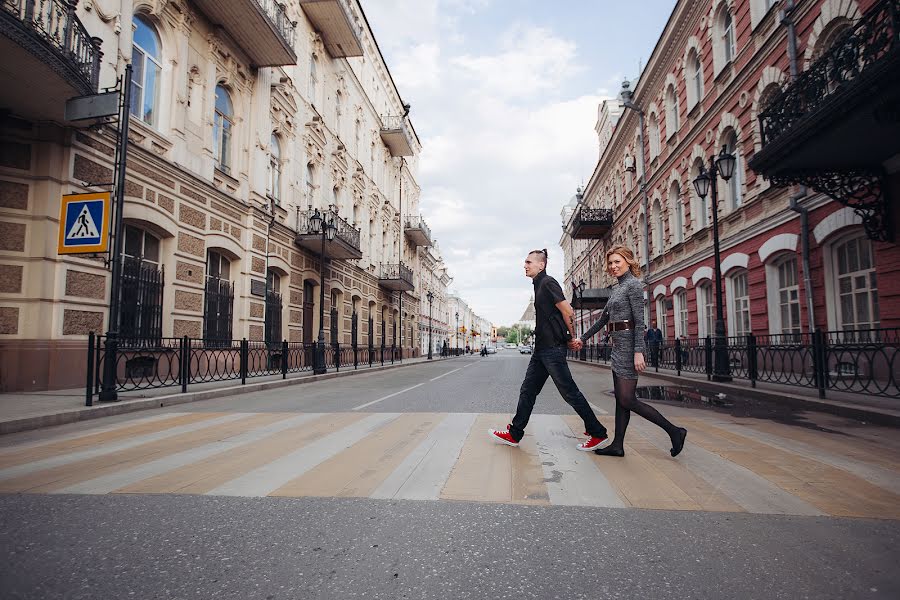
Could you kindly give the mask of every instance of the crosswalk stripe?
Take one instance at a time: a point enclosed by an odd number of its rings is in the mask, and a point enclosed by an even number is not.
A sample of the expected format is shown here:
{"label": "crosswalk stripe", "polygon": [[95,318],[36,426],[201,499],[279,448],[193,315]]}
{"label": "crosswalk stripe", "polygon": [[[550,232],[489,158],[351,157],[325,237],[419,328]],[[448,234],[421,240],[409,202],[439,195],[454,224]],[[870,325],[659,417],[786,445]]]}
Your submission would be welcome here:
{"label": "crosswalk stripe", "polygon": [[0,470],[0,481],[10,479],[38,471],[49,469],[85,460],[97,458],[120,452],[145,444],[154,442],[179,435],[227,423],[247,417],[249,413],[233,413],[224,415],[208,414],[203,414],[189,423],[145,434],[127,438],[121,441],[94,446],[87,449],[49,457],[5,468]]}
{"label": "crosswalk stripe", "polygon": [[87,494],[106,494],[138,482],[230,450],[240,450],[243,446],[255,443],[265,438],[314,419],[317,415],[313,414],[302,414],[294,417],[256,427],[234,436],[218,440],[130,468],[78,483],[74,485],[56,490],[55,493]]}
{"label": "crosswalk stripe", "polygon": [[625,507],[624,503],[610,483],[592,460],[593,454],[580,452],[575,447],[579,440],[575,437],[567,424],[557,415],[533,415],[529,424],[527,432],[535,436],[551,504],[559,505],[617,507]]}
{"label": "crosswalk stripe", "polygon": [[378,428],[398,417],[400,413],[376,413],[295,451],[251,472],[230,481],[208,492],[208,495],[243,496],[256,497],[268,495],[293,479],[303,474],[317,465],[349,447]]}
{"label": "crosswalk stripe", "polygon": [[437,500],[444,485],[458,457],[464,442],[476,417],[475,413],[454,413],[445,417],[425,440],[421,442],[370,495],[371,498],[426,500]]}

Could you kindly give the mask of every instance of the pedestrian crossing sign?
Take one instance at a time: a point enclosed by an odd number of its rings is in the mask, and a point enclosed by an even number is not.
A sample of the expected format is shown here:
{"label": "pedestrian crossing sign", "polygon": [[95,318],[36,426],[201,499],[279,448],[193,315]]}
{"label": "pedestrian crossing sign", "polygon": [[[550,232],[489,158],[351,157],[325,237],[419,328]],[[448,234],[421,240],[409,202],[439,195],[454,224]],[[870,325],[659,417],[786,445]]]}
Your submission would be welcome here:
{"label": "pedestrian crossing sign", "polygon": [[99,193],[70,194],[62,197],[60,209],[58,254],[90,253],[106,252],[108,245],[110,218],[111,196],[109,192]]}

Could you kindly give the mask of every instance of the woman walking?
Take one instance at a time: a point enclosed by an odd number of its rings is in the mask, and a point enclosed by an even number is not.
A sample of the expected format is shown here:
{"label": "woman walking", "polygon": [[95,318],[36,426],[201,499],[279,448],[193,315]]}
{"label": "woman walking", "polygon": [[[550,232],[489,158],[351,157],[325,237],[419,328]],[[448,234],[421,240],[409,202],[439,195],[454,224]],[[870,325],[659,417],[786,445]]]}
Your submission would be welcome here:
{"label": "woman walking", "polygon": [[607,272],[618,279],[618,285],[614,288],[600,319],[585,333],[571,344],[572,349],[580,350],[584,343],[606,325],[613,343],[612,354],[612,368],[616,403],[614,440],[608,447],[593,450],[598,455],[623,457],[624,453],[624,438],[632,411],[659,426],[669,434],[672,444],[670,452],[673,457],[678,455],[682,450],[687,432],[684,428],[677,427],[665,418],[653,407],[637,399],[635,392],[639,375],[646,367],[644,352],[643,288],[639,279],[640,267],[631,250],[623,246],[615,246],[606,253]]}

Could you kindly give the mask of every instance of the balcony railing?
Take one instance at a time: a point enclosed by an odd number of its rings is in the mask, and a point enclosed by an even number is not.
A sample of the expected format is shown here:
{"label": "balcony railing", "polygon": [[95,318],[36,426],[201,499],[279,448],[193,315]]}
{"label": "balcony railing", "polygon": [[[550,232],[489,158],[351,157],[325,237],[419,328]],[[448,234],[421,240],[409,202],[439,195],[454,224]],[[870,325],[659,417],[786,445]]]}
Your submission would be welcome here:
{"label": "balcony railing", "polygon": [[300,5],[308,19],[319,33],[330,56],[334,58],[363,56],[364,53],[358,30],[342,1],[338,0],[300,0]]}
{"label": "balcony railing", "polygon": [[842,92],[847,84],[856,80],[868,70],[892,57],[897,51],[899,44],[900,10],[896,0],[883,0],[877,4],[853,27],[836,40],[832,47],[828,50],[783,91],[779,92],[759,116],[763,145],[770,144],[793,128],[798,121],[809,116]]}
{"label": "balcony railing", "polygon": [[582,206],[575,213],[572,219],[570,229],[570,235],[576,239],[599,239],[606,235],[613,226],[613,211],[610,209],[590,208]]}
{"label": "balcony railing", "polygon": [[[362,252],[360,248],[360,230],[342,218],[332,208],[322,211],[325,222],[332,220],[337,229],[334,240],[325,242],[325,256],[329,258],[344,259],[358,259],[362,257]],[[306,211],[301,211],[298,216],[298,231],[296,240],[297,244],[308,249],[317,254],[321,251],[321,233],[313,233],[310,228],[310,217],[315,213],[314,208]]]}
{"label": "balcony railing", "polygon": [[407,218],[405,226],[405,233],[416,246],[427,247],[432,246],[431,232],[424,219],[420,216],[411,216]]}
{"label": "balcony railing", "polygon": [[381,138],[390,151],[391,155],[395,157],[400,156],[411,156],[414,154],[413,149],[413,143],[411,135],[406,124],[406,117],[399,115],[388,115],[382,117]]}
{"label": "balcony railing", "polygon": [[[13,34],[7,36],[13,38],[26,48],[34,52],[40,47],[49,47],[55,56],[54,63],[59,61],[62,72],[80,94],[86,95],[96,91],[99,78],[100,58],[101,54],[99,50],[100,40],[92,38],[75,14],[75,4],[60,0],[2,0],[3,21],[7,21],[6,14],[19,22],[19,27],[24,26],[32,35],[25,36]],[[9,24],[3,24],[3,31],[8,28]]]}
{"label": "balcony railing", "polygon": [[395,291],[410,291],[414,289],[413,276],[412,270],[402,263],[392,263],[390,264],[382,264],[379,276],[379,283],[383,288]]}
{"label": "balcony railing", "polygon": [[246,53],[255,66],[279,66],[296,64],[297,57],[294,51],[295,33],[295,23],[290,21],[285,11],[284,3],[274,0],[194,0],[200,9],[209,16],[212,21],[226,30],[229,34]]}

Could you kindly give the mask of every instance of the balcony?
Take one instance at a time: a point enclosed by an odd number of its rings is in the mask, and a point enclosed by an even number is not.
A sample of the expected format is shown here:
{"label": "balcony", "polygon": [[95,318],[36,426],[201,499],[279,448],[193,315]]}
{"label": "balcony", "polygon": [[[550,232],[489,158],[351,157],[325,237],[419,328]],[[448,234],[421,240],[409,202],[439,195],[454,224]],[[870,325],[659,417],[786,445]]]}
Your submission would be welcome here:
{"label": "balcony", "polygon": [[570,234],[573,239],[599,239],[605,236],[609,232],[613,225],[613,211],[609,209],[588,208],[583,206],[577,209],[572,219],[570,226]]}
{"label": "balcony", "polygon": [[861,213],[868,234],[872,239],[887,240],[891,235],[882,165],[900,154],[900,116],[897,109],[900,104],[900,11],[895,0],[880,0],[858,22],[835,41],[832,46],[805,71],[775,96],[758,116],[763,146],[749,161],[750,167],[780,187],[801,183]]}
{"label": "balcony", "polygon": [[63,122],[65,103],[71,97],[96,93],[99,75],[101,52],[99,38],[92,38],[75,14],[74,4],[61,0],[0,0],[0,53],[3,57],[0,77],[5,83],[0,88],[0,105],[23,118]]}
{"label": "balcony", "polygon": [[295,24],[289,21],[283,5],[275,0],[193,0],[198,8],[205,13],[214,24],[222,27],[248,56],[252,64],[257,67],[292,65],[297,64],[297,58],[294,48]]}
{"label": "balcony", "polygon": [[584,290],[583,294],[577,294],[573,299],[571,305],[574,310],[602,310],[605,306],[611,294],[611,288],[590,288]]}
{"label": "balcony", "polygon": [[412,138],[406,124],[406,118],[403,116],[392,116],[382,116],[381,139],[388,148],[392,156],[396,157],[401,156],[410,156],[414,155]]}
{"label": "balcony", "polygon": [[[343,219],[332,208],[322,212],[326,222],[332,219],[337,229],[333,240],[324,240],[324,257],[331,259],[361,259],[363,254],[360,248],[360,230]],[[310,218],[314,212],[313,208],[299,213],[298,232],[295,239],[295,244],[310,251],[317,256],[323,251],[321,233],[311,233],[310,228]]]}
{"label": "balcony", "polygon": [[364,54],[358,30],[344,6],[339,0],[300,0],[301,7],[315,30],[319,32],[328,53],[334,58],[358,57]]}
{"label": "balcony", "polygon": [[414,287],[412,270],[402,263],[382,264],[379,276],[379,284],[382,288],[393,291],[412,291]]}
{"label": "balcony", "polygon": [[420,215],[407,218],[404,230],[408,239],[418,247],[432,247],[432,242],[430,229]]}

